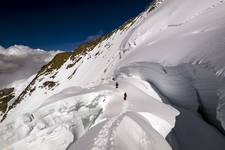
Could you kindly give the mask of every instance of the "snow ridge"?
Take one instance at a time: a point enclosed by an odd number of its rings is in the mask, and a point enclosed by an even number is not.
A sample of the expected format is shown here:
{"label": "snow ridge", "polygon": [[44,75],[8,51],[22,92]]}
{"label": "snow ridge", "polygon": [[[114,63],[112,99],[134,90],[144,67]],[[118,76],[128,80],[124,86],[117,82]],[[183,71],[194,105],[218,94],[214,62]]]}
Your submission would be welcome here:
{"label": "snow ridge", "polygon": [[94,150],[113,150],[114,148],[113,149],[114,141],[114,133],[117,127],[118,127],[124,116],[124,114],[121,114],[117,116],[109,119],[105,125],[103,127],[96,138],[93,140],[95,140],[94,145],[95,146],[91,149]]}

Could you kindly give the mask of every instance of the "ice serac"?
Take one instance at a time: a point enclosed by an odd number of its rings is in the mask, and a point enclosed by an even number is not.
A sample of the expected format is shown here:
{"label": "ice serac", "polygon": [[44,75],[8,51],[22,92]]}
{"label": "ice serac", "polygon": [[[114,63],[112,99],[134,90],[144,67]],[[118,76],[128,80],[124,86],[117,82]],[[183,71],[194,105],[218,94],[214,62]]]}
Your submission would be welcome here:
{"label": "ice serac", "polygon": [[196,64],[197,65],[189,64],[182,64],[175,66],[169,66],[165,67],[159,64],[155,63],[143,62],[138,62],[140,63],[135,63],[125,67],[121,67],[117,72],[118,72],[117,76],[124,75],[132,75],[140,77],[154,86],[157,90],[159,92],[165,97],[165,102],[170,103],[174,105],[200,113],[205,120],[213,124],[219,128],[223,131],[223,128],[221,128],[220,122],[217,118],[217,110],[218,104],[220,100],[218,93],[219,89],[225,84],[225,80],[216,76],[213,72],[206,68],[202,65]]}
{"label": "ice serac", "polygon": [[[174,149],[185,150],[214,149],[221,150],[225,149],[224,122],[224,106],[225,46],[225,0],[157,0],[140,14],[109,34],[90,41],[78,47],[75,51],[57,54],[54,59],[42,68],[28,85],[13,101],[11,107],[2,114],[2,119],[0,135],[0,149],[34,149],[38,144],[43,149],[54,149],[58,150],[69,149],[91,149],[95,150],[118,149],[122,150],[127,149]],[[115,83],[119,83],[116,89]]]}
{"label": "ice serac", "polygon": [[[169,134],[167,138],[173,149],[193,150],[206,149],[214,149],[216,146],[216,149],[220,150],[224,149],[225,144],[224,139],[224,128],[220,125],[223,124],[223,110],[223,102],[221,101],[221,97],[219,97],[218,92],[224,84],[225,80],[218,77],[212,72],[201,65],[185,64],[181,64],[177,66],[164,67],[159,64],[154,63],[142,62],[137,63],[124,67],[120,68],[117,72],[118,72],[117,76],[125,75],[134,76],[138,76],[145,80],[154,86],[155,90],[159,92],[164,102],[171,105],[179,111],[180,115],[176,119],[176,125]],[[189,134],[190,131],[193,134]],[[210,140],[213,138],[214,140]]]}

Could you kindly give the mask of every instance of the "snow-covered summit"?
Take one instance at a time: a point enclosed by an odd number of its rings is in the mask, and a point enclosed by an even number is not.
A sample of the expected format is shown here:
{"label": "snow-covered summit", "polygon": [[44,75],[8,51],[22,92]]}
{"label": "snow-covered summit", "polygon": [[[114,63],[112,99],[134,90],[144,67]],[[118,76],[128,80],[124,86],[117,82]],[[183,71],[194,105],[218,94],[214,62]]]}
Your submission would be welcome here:
{"label": "snow-covered summit", "polygon": [[[121,149],[149,149],[158,150],[181,149],[185,150],[210,149],[214,148],[220,150],[225,149],[224,124],[224,95],[217,92],[224,93],[225,57],[225,0],[158,0],[142,13],[135,18],[130,20],[111,33],[88,42],[80,46],[73,52],[58,53],[55,58],[41,69],[26,88],[14,101],[2,116],[0,136],[0,149],[8,149],[68,149],[96,150]],[[193,139],[190,131],[195,131]],[[118,88],[114,87],[117,82],[119,84]],[[204,135],[206,131],[210,136]]]}

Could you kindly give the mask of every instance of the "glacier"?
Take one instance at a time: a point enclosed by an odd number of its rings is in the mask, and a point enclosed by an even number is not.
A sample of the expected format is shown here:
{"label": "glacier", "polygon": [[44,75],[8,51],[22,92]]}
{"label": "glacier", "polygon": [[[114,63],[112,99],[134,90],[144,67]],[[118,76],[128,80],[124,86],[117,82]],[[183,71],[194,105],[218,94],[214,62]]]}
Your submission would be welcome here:
{"label": "glacier", "polygon": [[[98,39],[86,43],[77,48],[74,52],[68,52],[57,54],[52,61],[47,64],[34,76],[27,80],[26,84],[19,90],[7,109],[0,117],[2,121],[0,125],[0,149],[28,150],[32,149],[55,150],[75,149],[86,150],[127,150],[145,149],[160,150],[197,150],[201,149],[208,150],[225,150],[225,113],[224,96],[225,90],[224,86],[225,78],[225,0],[157,0],[139,15],[112,32]],[[124,93],[127,93],[127,99],[124,101]],[[117,89],[115,83],[119,84]]]}

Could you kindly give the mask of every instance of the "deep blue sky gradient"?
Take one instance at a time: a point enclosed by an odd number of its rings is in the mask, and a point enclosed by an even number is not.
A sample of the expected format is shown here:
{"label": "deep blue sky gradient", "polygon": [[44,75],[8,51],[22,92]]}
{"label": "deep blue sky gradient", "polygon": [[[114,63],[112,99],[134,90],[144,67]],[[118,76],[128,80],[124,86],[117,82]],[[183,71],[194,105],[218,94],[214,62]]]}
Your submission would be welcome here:
{"label": "deep blue sky gradient", "polygon": [[33,48],[39,48],[47,50],[71,50],[91,36],[107,33],[113,30],[129,19],[135,16],[145,9],[145,7],[149,4],[151,0],[72,0],[1,0],[0,3],[0,45],[7,48],[8,47],[15,44],[20,44],[29,46]]}

